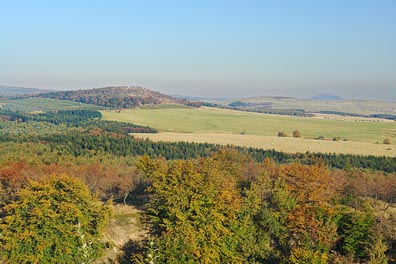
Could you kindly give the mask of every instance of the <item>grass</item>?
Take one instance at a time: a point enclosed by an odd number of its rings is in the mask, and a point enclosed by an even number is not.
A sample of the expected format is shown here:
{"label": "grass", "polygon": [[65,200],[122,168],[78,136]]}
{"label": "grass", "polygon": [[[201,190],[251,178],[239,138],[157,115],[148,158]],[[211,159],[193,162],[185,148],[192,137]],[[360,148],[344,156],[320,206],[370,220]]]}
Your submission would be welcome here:
{"label": "grass", "polygon": [[391,138],[392,142],[396,142],[396,122],[361,122],[329,120],[324,120],[302,117],[271,115],[202,107],[203,108],[175,108],[153,109],[121,110],[121,112],[111,111],[102,111],[104,119],[128,122],[152,127],[157,129],[162,132],[189,133],[210,133],[239,134],[263,136],[276,136],[280,130],[290,135],[295,130],[299,130],[303,138],[308,139],[313,139],[322,136],[328,139],[336,138],[338,137],[343,140],[371,143],[382,142],[386,138]]}
{"label": "grass", "polygon": [[109,223],[106,228],[106,237],[113,243],[120,246],[124,245],[129,239],[137,240],[141,239],[146,232],[141,221],[141,217],[142,211],[130,205],[126,205],[116,204],[113,209],[113,214],[111,218]]}
{"label": "grass", "polygon": [[364,155],[385,156],[396,157],[396,148],[388,145],[367,143],[363,142],[343,141],[321,140],[271,136],[247,135],[216,133],[188,133],[162,132],[161,133],[133,134],[134,137],[146,139],[147,138],[154,141],[165,141],[178,142],[183,141],[187,142],[208,143],[227,145],[233,145],[267,149],[274,149],[278,151],[293,153],[304,153],[308,151],[310,152],[323,153],[334,153],[355,154]]}
{"label": "grass", "polygon": [[143,225],[141,222],[140,217],[141,217],[139,213],[133,212],[134,213],[115,214],[112,219],[114,219],[115,224],[119,226],[126,226],[131,224],[132,222],[136,228],[140,230],[141,229],[143,229]]}
{"label": "grass", "polygon": [[142,241],[148,236],[147,231],[144,226],[140,219],[143,212],[135,207],[129,205],[115,204],[113,210],[113,214],[104,232],[104,236],[103,241],[108,243],[113,247],[106,250],[105,255],[99,260],[93,263],[125,263],[118,261],[121,256],[125,246],[132,242],[138,244]]}
{"label": "grass", "polygon": [[100,110],[105,108],[103,107],[93,105],[75,102],[70,101],[53,99],[47,98],[37,98],[33,97],[31,98],[8,100],[0,101],[0,105],[5,108],[15,111],[26,111],[30,112],[35,111],[40,111],[63,110],[72,110],[76,109],[89,110]]}
{"label": "grass", "polygon": [[177,104],[158,104],[156,105],[150,104],[146,105],[143,105],[138,108],[143,109],[166,109],[175,108],[173,109],[182,108],[192,108],[190,107],[185,105]]}
{"label": "grass", "polygon": [[369,115],[372,114],[377,114],[384,113],[393,115],[395,114],[396,102],[365,101],[359,100],[324,101],[320,101],[308,100],[296,98],[287,98],[259,97],[253,97],[238,100],[218,101],[213,101],[213,102],[226,105],[232,102],[239,101],[247,103],[264,104],[271,105],[271,109],[303,109],[308,112],[329,111],[347,112],[348,113]]}

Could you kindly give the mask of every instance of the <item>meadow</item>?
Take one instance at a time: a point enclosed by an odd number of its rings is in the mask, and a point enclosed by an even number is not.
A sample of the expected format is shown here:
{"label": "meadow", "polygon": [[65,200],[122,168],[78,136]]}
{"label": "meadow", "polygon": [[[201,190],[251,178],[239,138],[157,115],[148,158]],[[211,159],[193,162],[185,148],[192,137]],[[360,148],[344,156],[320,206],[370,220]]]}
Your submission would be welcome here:
{"label": "meadow", "polygon": [[396,103],[394,102],[369,101],[361,100],[346,100],[324,101],[309,100],[309,99],[278,97],[252,97],[238,100],[210,100],[211,102],[226,105],[238,101],[245,103],[250,103],[258,105],[256,106],[246,108],[261,108],[263,104],[271,109],[285,110],[288,109],[301,109],[309,112],[332,111],[363,115],[380,114],[386,114],[395,115]]}
{"label": "meadow", "polygon": [[98,110],[106,108],[95,105],[69,101],[46,98],[31,97],[31,98],[16,99],[6,100],[0,100],[0,106],[7,109],[14,111],[26,111],[30,112],[37,111],[43,111],[66,110],[77,110],[75,109],[84,110]]}
{"label": "meadow", "polygon": [[[396,128],[396,122],[367,122],[332,120],[325,120],[303,117],[298,117],[252,113],[222,109],[204,107],[200,108],[166,108],[160,109],[143,109],[115,111],[102,111],[104,120],[114,120],[150,126],[160,131],[159,135],[143,135],[156,141],[179,141],[204,142],[275,149],[288,152],[303,152],[307,151],[316,152],[347,153],[354,154],[395,156]],[[298,130],[302,137],[298,139],[292,138],[293,130]],[[276,137],[281,130],[290,137],[282,138]],[[390,138],[392,144],[388,145],[381,144],[385,138]],[[325,140],[316,140],[321,137]],[[334,137],[338,141],[333,141]]]}
{"label": "meadow", "polygon": [[379,144],[374,144],[362,142],[346,141],[319,140],[298,138],[269,136],[246,135],[218,133],[186,133],[164,132],[158,133],[131,133],[135,138],[148,139],[157,142],[184,142],[207,143],[241,146],[268,149],[272,149],[283,152],[294,153],[304,153],[307,151],[315,153],[338,153],[360,155],[366,155],[383,156],[396,157],[396,151],[394,147],[389,147],[389,145]]}

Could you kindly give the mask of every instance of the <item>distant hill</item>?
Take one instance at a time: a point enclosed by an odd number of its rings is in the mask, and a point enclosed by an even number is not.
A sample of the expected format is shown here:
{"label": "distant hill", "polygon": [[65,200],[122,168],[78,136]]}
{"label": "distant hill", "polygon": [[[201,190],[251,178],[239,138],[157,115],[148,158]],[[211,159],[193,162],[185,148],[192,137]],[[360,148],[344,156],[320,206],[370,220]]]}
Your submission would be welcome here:
{"label": "distant hill", "polygon": [[328,96],[320,96],[323,100],[304,99],[300,98],[273,96],[255,96],[257,97],[242,98],[238,99],[212,102],[217,105],[228,108],[239,110],[256,112],[274,114],[280,114],[304,116],[311,116],[317,113],[330,114],[375,117],[390,119],[396,119],[396,102],[384,102],[378,101],[341,99],[335,100],[333,96],[331,101]]}
{"label": "distant hill", "polygon": [[0,95],[10,96],[15,95],[20,95],[45,93],[49,92],[50,91],[42,89],[34,88],[17,87],[7,86],[1,86],[0,84]]}
{"label": "distant hill", "polygon": [[85,90],[63,91],[52,92],[39,95],[40,97],[71,101],[84,103],[97,105],[106,107],[110,107],[119,109],[124,108],[131,108],[138,107],[142,105],[153,104],[182,104],[192,106],[199,106],[199,103],[190,101],[186,99],[172,97],[146,88],[135,86],[120,86],[116,87],[109,87],[90,89]]}
{"label": "distant hill", "polygon": [[193,101],[218,101],[233,100],[230,98],[221,98],[203,97],[195,96],[177,95],[170,95],[173,97],[178,98],[185,99]]}
{"label": "distant hill", "polygon": [[320,94],[313,97],[309,98],[309,100],[322,101],[334,101],[343,100],[343,98],[341,98],[341,97],[329,94],[323,93],[324,94]]}

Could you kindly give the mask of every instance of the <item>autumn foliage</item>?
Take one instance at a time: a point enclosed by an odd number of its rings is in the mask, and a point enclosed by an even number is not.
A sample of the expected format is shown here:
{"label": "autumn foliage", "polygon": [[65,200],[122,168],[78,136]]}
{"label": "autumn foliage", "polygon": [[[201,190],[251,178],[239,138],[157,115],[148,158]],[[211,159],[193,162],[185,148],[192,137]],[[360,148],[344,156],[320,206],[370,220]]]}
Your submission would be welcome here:
{"label": "autumn foliage", "polygon": [[109,207],[103,205],[94,197],[90,193],[81,181],[65,176],[54,177],[38,182],[31,182],[19,192],[15,201],[5,206],[2,210],[3,217],[0,222],[0,229],[1,233],[0,240],[1,255],[11,263],[78,263],[91,261],[99,256],[104,246],[99,239],[110,212]]}
{"label": "autumn foliage", "polygon": [[[144,212],[145,226],[150,232],[146,247],[132,257],[135,263],[248,263],[396,263],[396,249],[396,162],[395,158],[312,153],[290,154],[269,150],[220,146],[208,144],[154,142],[134,139],[126,134],[133,125],[95,120],[99,113],[75,111],[32,114],[1,112],[7,116],[0,123],[0,255],[4,263],[88,263],[100,255],[104,245],[100,239],[109,211],[108,206],[103,204],[107,200],[140,206]],[[70,175],[58,177],[53,175]]]}
{"label": "autumn foliage", "polygon": [[[148,212],[153,227],[158,263],[323,263],[381,261],[389,253],[384,236],[377,228],[373,210],[364,205],[364,198],[353,211],[344,195],[353,188],[347,174],[339,171],[330,171],[320,159],[315,165],[305,165],[298,163],[278,165],[268,159],[256,164],[246,156],[230,150],[223,150],[209,158],[187,161],[170,161],[151,159],[146,156],[140,160],[139,166],[153,182],[148,191],[151,195]],[[137,263],[144,263],[144,255],[138,255],[134,257]]]}

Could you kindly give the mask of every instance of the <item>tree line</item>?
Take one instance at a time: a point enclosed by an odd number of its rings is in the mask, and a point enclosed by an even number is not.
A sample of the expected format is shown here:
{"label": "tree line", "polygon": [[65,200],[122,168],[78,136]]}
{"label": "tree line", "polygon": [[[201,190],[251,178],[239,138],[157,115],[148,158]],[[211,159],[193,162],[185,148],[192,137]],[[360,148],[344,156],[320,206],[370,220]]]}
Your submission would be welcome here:
{"label": "tree line", "polygon": [[[82,132],[78,130],[68,130],[67,132],[44,135],[15,135],[8,133],[2,133],[0,142],[38,142],[51,145],[51,150],[55,152],[60,151],[71,153],[75,156],[84,155],[98,155],[105,152],[113,154],[117,156],[142,155],[146,154],[152,157],[163,157],[167,159],[185,159],[201,157],[205,157],[224,147],[220,145],[207,143],[173,142],[155,142],[147,140],[137,139],[127,135],[107,133],[100,130],[93,130]],[[396,172],[396,158],[392,157],[366,156],[346,154],[303,153],[297,153],[295,154],[263,149],[232,146],[226,146],[226,147],[235,149],[240,152],[250,155],[257,161],[261,161],[266,158],[270,158],[279,163],[289,163],[295,161],[305,164],[312,164],[319,160],[323,160],[330,168],[359,168],[383,171],[389,173]],[[117,133],[120,131],[110,127],[105,130]]]}
{"label": "tree line", "polygon": [[69,128],[75,128],[79,127],[87,130],[100,129],[106,132],[111,132],[123,134],[134,133],[157,133],[157,130],[147,126],[142,126],[131,123],[112,121],[102,120],[102,115],[99,111],[91,110],[68,110],[50,111],[43,113],[31,114],[18,112],[14,112],[9,110],[1,110],[0,114],[5,119],[9,121],[15,121],[27,123],[32,122],[44,122],[56,125],[64,125]]}

